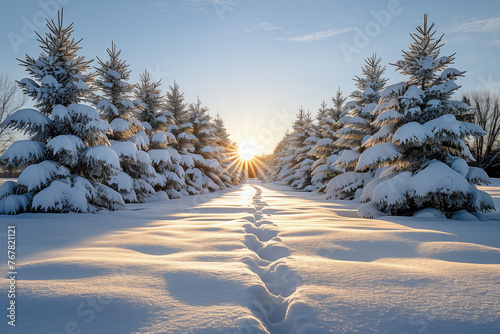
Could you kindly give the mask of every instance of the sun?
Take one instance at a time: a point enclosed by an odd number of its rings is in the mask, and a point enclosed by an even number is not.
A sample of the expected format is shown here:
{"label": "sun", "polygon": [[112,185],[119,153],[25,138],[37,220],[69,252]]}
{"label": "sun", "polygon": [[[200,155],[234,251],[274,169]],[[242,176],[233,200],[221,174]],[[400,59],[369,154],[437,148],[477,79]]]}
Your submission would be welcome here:
{"label": "sun", "polygon": [[239,158],[245,161],[248,161],[255,157],[257,153],[257,149],[256,148],[252,143],[248,142],[243,142],[238,145],[238,152]]}
{"label": "sun", "polygon": [[267,169],[266,163],[261,160],[262,153],[258,147],[255,138],[247,138],[235,142],[233,148],[229,153],[227,159],[229,163],[226,169],[232,173],[239,175],[244,175],[249,178],[255,178],[259,175],[264,175]]}

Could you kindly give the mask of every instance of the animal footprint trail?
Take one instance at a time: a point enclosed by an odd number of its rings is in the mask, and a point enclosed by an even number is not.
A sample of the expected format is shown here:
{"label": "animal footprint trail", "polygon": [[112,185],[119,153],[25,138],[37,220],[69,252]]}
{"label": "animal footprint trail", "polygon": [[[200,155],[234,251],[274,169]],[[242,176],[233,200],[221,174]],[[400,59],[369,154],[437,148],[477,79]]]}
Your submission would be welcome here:
{"label": "animal footprint trail", "polygon": [[[256,192],[252,198],[253,212],[254,219],[247,219],[250,221],[242,226],[246,231],[244,245],[256,254],[256,258],[248,257],[244,261],[250,269],[259,276],[262,281],[262,286],[257,286],[255,292],[258,301],[251,306],[252,311],[265,325],[270,333],[291,333],[293,325],[287,315],[290,304],[290,298],[295,292],[301,281],[289,268],[285,263],[284,259],[290,255],[289,249],[282,243],[277,226],[267,214],[264,218],[263,209],[269,206],[263,198],[262,189],[258,186],[252,185]],[[241,333],[254,333],[250,325]]]}

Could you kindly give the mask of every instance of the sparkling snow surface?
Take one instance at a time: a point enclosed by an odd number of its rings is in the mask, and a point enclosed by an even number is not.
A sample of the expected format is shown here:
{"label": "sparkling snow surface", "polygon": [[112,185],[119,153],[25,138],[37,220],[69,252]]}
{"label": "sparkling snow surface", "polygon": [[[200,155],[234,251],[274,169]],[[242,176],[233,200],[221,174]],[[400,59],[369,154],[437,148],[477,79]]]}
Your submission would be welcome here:
{"label": "sparkling snow surface", "polygon": [[[388,217],[370,220],[357,218],[356,211],[360,204],[344,201],[324,201],[323,195],[293,191],[279,184],[265,184],[252,180],[247,184],[227,191],[160,202],[128,205],[129,211],[92,214],[26,214],[0,217],[0,244],[6,254],[7,225],[16,225],[18,262],[17,323],[15,330],[7,324],[5,306],[0,324],[0,333],[353,333],[500,333],[500,211],[487,214],[489,221],[446,220],[429,215],[414,217]],[[500,180],[494,179],[492,185],[480,188],[489,192],[500,208]],[[7,292],[7,280],[3,279],[0,286],[1,291]],[[1,293],[1,305],[7,305],[7,293]],[[7,260],[5,255],[0,270],[5,273]]]}

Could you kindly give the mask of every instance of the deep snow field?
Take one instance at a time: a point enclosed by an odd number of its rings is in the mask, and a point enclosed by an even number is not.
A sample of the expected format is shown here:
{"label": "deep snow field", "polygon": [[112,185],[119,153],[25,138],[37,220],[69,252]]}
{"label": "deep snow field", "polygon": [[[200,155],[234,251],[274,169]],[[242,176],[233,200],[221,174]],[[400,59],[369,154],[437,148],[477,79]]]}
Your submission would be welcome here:
{"label": "deep snow field", "polygon": [[[295,191],[279,184],[265,184],[251,179],[247,184],[222,192],[162,202],[128,205],[129,211],[93,214],[24,214],[17,216],[0,216],[1,270],[5,278],[7,259],[7,225],[16,225],[17,246],[16,327],[7,326],[8,280],[2,280],[0,333],[108,333],[492,333],[500,333],[500,210],[487,215],[488,221],[447,220],[424,215],[419,217],[388,217],[373,220],[361,219],[356,216],[357,203],[324,200],[322,195]],[[493,195],[496,205],[500,209],[500,180],[496,178],[491,186],[481,188]]]}

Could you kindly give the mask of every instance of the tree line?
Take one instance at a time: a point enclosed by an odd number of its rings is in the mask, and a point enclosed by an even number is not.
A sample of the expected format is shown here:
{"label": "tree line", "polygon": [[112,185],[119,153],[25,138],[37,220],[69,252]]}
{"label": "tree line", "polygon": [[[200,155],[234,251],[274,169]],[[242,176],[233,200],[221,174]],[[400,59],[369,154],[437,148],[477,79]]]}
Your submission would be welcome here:
{"label": "tree line", "polygon": [[105,58],[97,58],[97,64],[91,72],[90,61],[80,55],[80,40],[73,39],[73,23],[67,26],[63,25],[63,11],[56,20],[47,21],[48,32],[43,37],[37,33],[42,51],[36,58],[26,55],[25,59],[19,60],[31,77],[17,81],[24,93],[34,101],[35,109],[21,109],[7,115],[1,124],[2,131],[21,131],[30,139],[16,141],[8,147],[0,158],[0,163],[6,168],[23,170],[17,181],[6,181],[0,188],[0,214],[16,214],[24,212],[94,212],[104,209],[113,210],[125,208],[125,203],[147,202],[201,194],[228,188],[241,182],[245,174],[235,163],[236,145],[230,140],[223,121],[218,114],[215,118],[210,117],[208,108],[198,99],[195,103],[186,103],[175,80],[164,97],[161,92],[160,81],[153,81],[147,71],[141,74],[139,84],[129,84],[130,70],[119,49],[112,42]]}
{"label": "tree line", "polygon": [[428,24],[426,14],[423,25],[417,27],[408,50],[403,50],[401,59],[390,65],[406,77],[405,81],[390,84],[384,76],[386,68],[376,53],[366,59],[360,75],[353,76],[357,89],[346,98],[340,89],[332,99],[333,108],[323,102],[315,117],[301,107],[291,128],[277,145],[272,155],[267,157],[268,169],[261,177],[269,182],[278,181],[300,190],[324,192],[328,198],[354,200],[364,203],[358,210],[358,216],[369,218],[388,214],[397,215],[410,215],[428,212],[437,216],[483,218],[478,212],[493,210],[494,206],[490,196],[475,186],[488,183],[488,176],[481,167],[498,166],[498,138],[500,130],[500,117],[498,109],[498,96],[492,98],[491,94],[475,93],[458,101],[451,98],[460,87],[456,82],[465,72],[451,67],[456,55],[440,56],[443,36],[436,35],[435,24]]}

